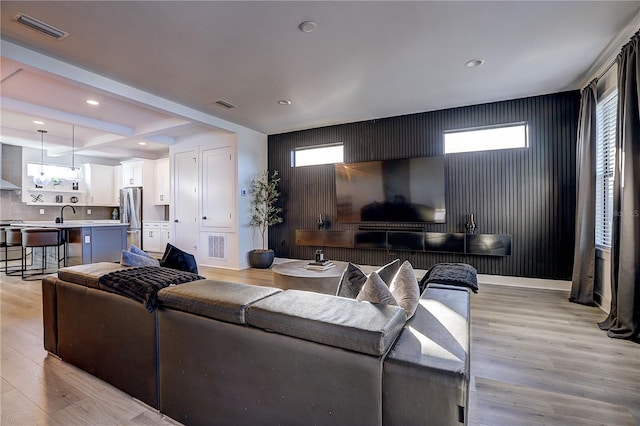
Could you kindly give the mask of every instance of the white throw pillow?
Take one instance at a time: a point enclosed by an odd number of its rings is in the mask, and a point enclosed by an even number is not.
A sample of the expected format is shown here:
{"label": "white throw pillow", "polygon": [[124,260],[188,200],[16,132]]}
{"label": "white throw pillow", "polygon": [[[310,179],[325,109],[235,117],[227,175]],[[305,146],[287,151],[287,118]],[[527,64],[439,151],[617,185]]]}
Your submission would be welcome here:
{"label": "white throw pillow", "polygon": [[405,261],[401,266],[389,285],[389,289],[396,302],[396,304],[404,309],[408,319],[413,316],[419,303],[420,294],[418,282],[416,278],[415,273],[409,261]]}
{"label": "white throw pillow", "polygon": [[379,275],[375,271],[370,274],[355,300],[362,301],[366,301],[374,303],[381,303],[391,305],[398,305],[394,297],[389,288]]}

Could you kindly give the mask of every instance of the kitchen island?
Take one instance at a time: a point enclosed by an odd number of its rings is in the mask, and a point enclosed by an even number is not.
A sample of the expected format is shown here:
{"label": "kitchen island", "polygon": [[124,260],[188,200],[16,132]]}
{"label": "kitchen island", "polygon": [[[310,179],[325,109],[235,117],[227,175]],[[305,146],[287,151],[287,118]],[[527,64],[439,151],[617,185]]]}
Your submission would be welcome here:
{"label": "kitchen island", "polygon": [[67,266],[100,262],[119,262],[121,257],[121,251],[127,248],[127,232],[128,223],[122,223],[116,220],[65,220],[63,224],[52,221],[28,221],[10,224],[13,226],[24,227],[57,228],[63,231],[65,238],[65,260]]}

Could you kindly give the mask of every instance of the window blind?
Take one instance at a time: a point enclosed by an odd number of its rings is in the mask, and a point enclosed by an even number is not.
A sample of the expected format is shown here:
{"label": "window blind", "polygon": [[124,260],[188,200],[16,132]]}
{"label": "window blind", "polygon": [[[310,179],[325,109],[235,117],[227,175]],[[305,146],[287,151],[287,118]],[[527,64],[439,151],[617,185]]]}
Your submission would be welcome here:
{"label": "window blind", "polygon": [[616,90],[599,101],[596,110],[596,130],[597,134],[596,145],[596,246],[611,247],[611,224],[613,213],[613,184],[615,176],[616,125],[617,115],[617,103],[618,97]]}

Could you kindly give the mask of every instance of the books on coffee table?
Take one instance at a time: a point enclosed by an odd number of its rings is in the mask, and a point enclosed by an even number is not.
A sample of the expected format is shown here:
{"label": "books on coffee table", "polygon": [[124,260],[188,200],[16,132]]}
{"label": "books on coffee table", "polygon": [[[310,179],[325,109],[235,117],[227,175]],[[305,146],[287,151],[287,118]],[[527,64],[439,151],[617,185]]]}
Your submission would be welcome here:
{"label": "books on coffee table", "polygon": [[306,268],[305,269],[322,271],[335,267],[336,265],[332,262],[328,260],[324,260],[326,261],[317,262],[313,261],[304,266]]}

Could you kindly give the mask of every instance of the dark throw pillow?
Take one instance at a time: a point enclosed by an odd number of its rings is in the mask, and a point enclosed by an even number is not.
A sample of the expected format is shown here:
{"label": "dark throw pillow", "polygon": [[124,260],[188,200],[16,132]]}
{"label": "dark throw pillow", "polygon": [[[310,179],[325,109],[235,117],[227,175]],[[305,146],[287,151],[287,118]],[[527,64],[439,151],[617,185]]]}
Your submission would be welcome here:
{"label": "dark throw pillow", "polygon": [[359,293],[368,278],[357,266],[349,262],[341,277],[336,294],[337,296],[355,299]]}
{"label": "dark throw pillow", "polygon": [[198,273],[198,269],[195,257],[192,255],[170,244],[167,244],[165,251],[161,260],[160,261],[160,266],[196,274]]}

